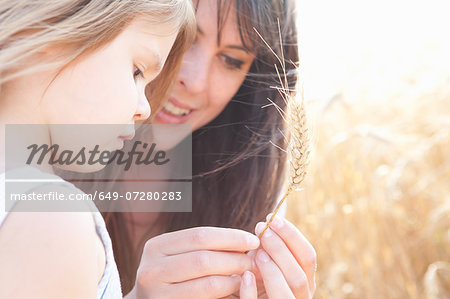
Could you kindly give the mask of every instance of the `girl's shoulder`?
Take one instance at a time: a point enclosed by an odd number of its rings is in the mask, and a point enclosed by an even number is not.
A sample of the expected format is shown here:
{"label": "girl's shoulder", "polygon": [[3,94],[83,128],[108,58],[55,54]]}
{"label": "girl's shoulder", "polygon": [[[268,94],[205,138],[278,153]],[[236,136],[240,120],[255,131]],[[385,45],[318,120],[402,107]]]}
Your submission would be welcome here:
{"label": "girl's shoulder", "polygon": [[[94,298],[97,291],[97,286],[103,274],[105,266],[105,252],[96,232],[92,216],[87,212],[19,212],[10,214],[7,221],[3,224],[0,230],[0,260],[2,276],[3,292],[6,286],[16,296],[28,298],[41,294],[51,298],[66,294],[67,289],[76,298]],[[20,288],[26,280],[27,288]],[[46,277],[40,280],[39,277]]]}
{"label": "girl's shoulder", "polygon": [[[96,230],[97,226],[95,218],[91,212],[8,212],[0,228],[0,272],[2,293],[19,298],[26,298],[37,297],[94,298],[97,292],[97,287],[105,269],[106,259],[105,250]],[[33,191],[40,193],[50,192],[71,193],[83,193],[69,183],[47,183],[33,186]],[[19,202],[14,205],[14,210],[21,211],[20,206],[27,202]],[[23,282],[27,282],[27,288],[23,287]]]}

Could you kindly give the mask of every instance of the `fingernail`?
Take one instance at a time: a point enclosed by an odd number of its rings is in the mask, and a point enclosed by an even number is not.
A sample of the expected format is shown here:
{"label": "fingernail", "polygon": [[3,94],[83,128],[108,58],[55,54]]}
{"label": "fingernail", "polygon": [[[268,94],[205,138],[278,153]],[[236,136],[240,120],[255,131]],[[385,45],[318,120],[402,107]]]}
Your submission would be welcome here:
{"label": "fingernail", "polygon": [[262,250],[260,250],[258,254],[258,257],[259,261],[263,262],[264,263],[268,262],[270,259],[270,257]]}
{"label": "fingernail", "polygon": [[279,229],[283,226],[284,222],[282,218],[277,215],[276,215],[271,223],[271,225],[275,228]]}
{"label": "fingernail", "polygon": [[258,237],[254,235],[250,234],[246,237],[248,246],[252,248],[256,248],[259,247],[260,243],[260,241]]}
{"label": "fingernail", "polygon": [[255,231],[256,235],[259,235],[261,231],[262,231],[265,226],[265,223],[264,222],[261,222],[257,223],[257,224],[255,228]]}
{"label": "fingernail", "polygon": [[252,276],[249,271],[245,271],[243,276],[244,284],[244,285],[249,286],[252,284],[252,278],[253,280]]}
{"label": "fingernail", "polygon": [[273,231],[269,228],[267,228],[263,235],[264,238],[268,238],[272,236],[273,235]]}
{"label": "fingernail", "polygon": [[274,213],[269,213],[266,217],[266,221],[268,222],[272,216],[273,214]]}

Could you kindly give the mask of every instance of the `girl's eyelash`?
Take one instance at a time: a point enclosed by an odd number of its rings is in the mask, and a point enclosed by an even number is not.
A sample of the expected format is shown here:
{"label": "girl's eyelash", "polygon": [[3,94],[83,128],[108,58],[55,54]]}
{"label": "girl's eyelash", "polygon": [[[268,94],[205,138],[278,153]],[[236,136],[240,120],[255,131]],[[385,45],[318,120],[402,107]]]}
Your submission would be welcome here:
{"label": "girl's eyelash", "polygon": [[226,65],[229,69],[241,69],[241,68],[244,63],[243,61],[236,59],[226,55],[222,55],[223,58]]}
{"label": "girl's eyelash", "polygon": [[143,77],[143,73],[138,67],[134,66],[134,72],[133,74],[135,78],[139,76]]}

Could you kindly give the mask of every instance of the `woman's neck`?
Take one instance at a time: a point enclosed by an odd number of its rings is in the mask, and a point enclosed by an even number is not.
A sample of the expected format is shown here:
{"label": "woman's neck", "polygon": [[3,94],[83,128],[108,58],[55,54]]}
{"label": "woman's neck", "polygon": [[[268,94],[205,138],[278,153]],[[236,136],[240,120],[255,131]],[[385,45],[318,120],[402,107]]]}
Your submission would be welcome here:
{"label": "woman's neck", "polygon": [[158,212],[136,212],[132,213],[131,212],[127,213],[124,213],[124,217],[126,228],[128,229],[130,238],[135,249],[141,251],[140,246],[141,241],[145,241],[155,236],[159,233],[161,229],[157,223],[157,221],[159,214]]}

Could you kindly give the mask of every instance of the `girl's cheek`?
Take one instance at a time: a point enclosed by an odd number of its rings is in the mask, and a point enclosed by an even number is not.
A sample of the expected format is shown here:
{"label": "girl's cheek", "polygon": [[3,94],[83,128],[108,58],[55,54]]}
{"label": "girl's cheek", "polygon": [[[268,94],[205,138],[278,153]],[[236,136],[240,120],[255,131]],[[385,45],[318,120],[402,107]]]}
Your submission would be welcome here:
{"label": "girl's cheek", "polygon": [[129,86],[124,86],[123,81],[120,85],[118,82],[116,86],[121,88],[114,89],[105,99],[106,105],[111,112],[111,115],[115,115],[119,118],[118,121],[127,115],[130,119],[136,110],[138,102],[138,87],[132,82],[133,85]]}

